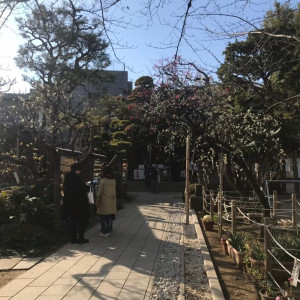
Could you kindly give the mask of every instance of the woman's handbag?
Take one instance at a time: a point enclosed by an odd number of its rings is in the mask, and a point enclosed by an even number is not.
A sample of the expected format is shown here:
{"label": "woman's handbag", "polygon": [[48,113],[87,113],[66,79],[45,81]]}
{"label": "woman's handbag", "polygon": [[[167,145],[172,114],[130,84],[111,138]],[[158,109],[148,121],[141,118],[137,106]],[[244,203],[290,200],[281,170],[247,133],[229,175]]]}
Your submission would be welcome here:
{"label": "woman's handbag", "polygon": [[94,194],[92,188],[92,186],[90,186],[90,189],[88,193],[87,192],[89,204],[94,204]]}

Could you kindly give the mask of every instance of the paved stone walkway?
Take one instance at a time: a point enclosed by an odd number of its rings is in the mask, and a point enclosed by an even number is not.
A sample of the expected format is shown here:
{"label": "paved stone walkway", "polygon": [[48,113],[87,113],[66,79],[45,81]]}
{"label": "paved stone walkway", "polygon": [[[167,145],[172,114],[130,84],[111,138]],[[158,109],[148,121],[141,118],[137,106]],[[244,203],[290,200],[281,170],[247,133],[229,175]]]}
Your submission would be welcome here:
{"label": "paved stone walkway", "polygon": [[94,227],[85,234],[90,240],[89,244],[79,245],[68,244],[14,280],[10,282],[0,290],[0,300],[9,299],[31,300],[36,299],[40,300],[45,299],[49,300],[64,299],[80,300],[91,299],[118,299],[122,300],[149,299],[152,288],[155,267],[163,241],[163,236],[172,208],[170,204],[175,199],[181,201],[181,193],[152,194],[148,193],[137,193],[138,197],[137,201],[127,204],[125,209],[120,210],[114,223],[113,234],[109,237],[99,237],[99,227]]}
{"label": "paved stone walkway", "polygon": [[17,257],[11,257],[9,258],[1,258],[0,261],[0,271],[17,270],[26,270],[31,268],[42,260],[42,257],[27,258]]}

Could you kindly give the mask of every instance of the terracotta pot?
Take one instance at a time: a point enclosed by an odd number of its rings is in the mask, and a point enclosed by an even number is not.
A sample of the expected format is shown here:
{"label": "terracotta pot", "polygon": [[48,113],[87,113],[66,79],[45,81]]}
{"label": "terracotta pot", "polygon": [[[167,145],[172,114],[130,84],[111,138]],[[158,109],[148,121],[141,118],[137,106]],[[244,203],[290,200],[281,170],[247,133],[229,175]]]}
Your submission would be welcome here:
{"label": "terracotta pot", "polygon": [[234,255],[232,251],[232,247],[228,240],[226,240],[227,248],[228,255],[232,257],[234,260]]}
{"label": "terracotta pot", "polygon": [[203,225],[206,231],[213,231],[214,221],[209,221],[211,222],[203,222]]}
{"label": "terracotta pot", "polygon": [[259,269],[263,267],[264,265],[264,260],[256,260],[251,257],[249,257],[251,268],[255,269]]}
{"label": "terracotta pot", "polygon": [[232,251],[234,254],[234,260],[236,264],[239,268],[243,268],[241,267],[245,264],[244,263],[243,261],[246,254],[246,252],[240,252],[236,250],[236,249],[232,247]]}
{"label": "terracotta pot", "polygon": [[263,289],[262,289],[259,291],[261,298],[261,300],[276,300],[276,297],[278,296],[267,296],[269,295],[265,294],[265,290]]}
{"label": "terracotta pot", "polygon": [[258,283],[254,282],[253,283],[255,295],[255,299],[252,300],[261,300],[261,296],[259,290],[260,292],[261,287]]}
{"label": "terracotta pot", "polygon": [[228,249],[226,241],[227,241],[226,238],[221,238],[221,243],[223,251],[223,252],[225,255],[229,255]]}

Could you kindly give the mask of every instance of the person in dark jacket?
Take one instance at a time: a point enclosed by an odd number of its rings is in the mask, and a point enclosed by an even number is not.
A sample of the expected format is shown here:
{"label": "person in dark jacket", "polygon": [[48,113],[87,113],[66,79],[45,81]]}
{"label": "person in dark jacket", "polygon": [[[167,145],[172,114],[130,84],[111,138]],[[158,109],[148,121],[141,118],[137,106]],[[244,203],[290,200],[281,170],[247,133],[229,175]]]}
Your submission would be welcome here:
{"label": "person in dark jacket", "polygon": [[90,242],[89,240],[84,238],[84,232],[87,226],[88,222],[89,205],[88,203],[87,192],[89,191],[89,187],[83,180],[79,175],[81,171],[82,167],[79,163],[76,163],[71,166],[71,172],[67,173],[65,177],[63,185],[64,195],[64,202],[65,208],[67,212],[71,222],[71,243],[79,243],[81,244]]}
{"label": "person in dark jacket", "polygon": [[151,169],[150,180],[151,178],[151,183],[150,192],[152,193],[156,193],[157,191],[157,186],[158,172],[153,166]]}

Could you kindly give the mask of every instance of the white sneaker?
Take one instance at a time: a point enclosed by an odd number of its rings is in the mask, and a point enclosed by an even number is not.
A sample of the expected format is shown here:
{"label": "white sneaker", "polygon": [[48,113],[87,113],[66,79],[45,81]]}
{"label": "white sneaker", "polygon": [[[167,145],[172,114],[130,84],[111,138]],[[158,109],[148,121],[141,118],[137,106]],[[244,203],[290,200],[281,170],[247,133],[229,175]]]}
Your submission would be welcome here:
{"label": "white sneaker", "polygon": [[99,233],[100,238],[102,236],[107,236],[105,234],[101,232],[102,233]]}
{"label": "white sneaker", "polygon": [[109,237],[110,235],[110,233],[108,233],[103,235],[106,237]]}

